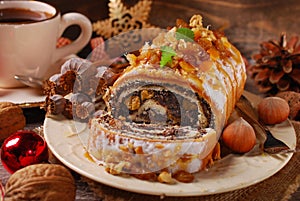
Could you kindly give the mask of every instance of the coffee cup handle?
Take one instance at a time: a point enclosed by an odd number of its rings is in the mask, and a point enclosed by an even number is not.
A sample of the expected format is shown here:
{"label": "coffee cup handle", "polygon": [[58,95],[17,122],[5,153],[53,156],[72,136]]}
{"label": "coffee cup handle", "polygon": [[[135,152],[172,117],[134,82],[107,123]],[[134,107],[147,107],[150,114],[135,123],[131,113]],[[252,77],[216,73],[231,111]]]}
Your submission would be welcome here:
{"label": "coffee cup handle", "polygon": [[58,37],[59,36],[60,37],[66,29],[68,27],[72,25],[77,25],[80,27],[81,31],[80,35],[78,36],[76,40],[69,44],[59,48],[57,48],[53,59],[54,61],[52,62],[55,62],[64,57],[68,56],[68,55],[76,53],[82,49],[88,42],[91,38],[92,34],[92,25],[89,19],[85,16],[79,13],[67,13],[63,15],[62,14],[60,28]]}

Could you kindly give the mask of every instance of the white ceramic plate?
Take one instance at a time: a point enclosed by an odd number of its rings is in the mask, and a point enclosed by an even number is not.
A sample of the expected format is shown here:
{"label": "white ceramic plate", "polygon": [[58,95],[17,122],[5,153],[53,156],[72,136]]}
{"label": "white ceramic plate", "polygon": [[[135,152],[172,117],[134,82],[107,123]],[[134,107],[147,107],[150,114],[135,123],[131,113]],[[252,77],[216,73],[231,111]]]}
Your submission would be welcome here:
{"label": "white ceramic plate", "polygon": [[[44,125],[44,130],[45,138],[51,151],[64,164],[78,173],[93,180],[116,188],[139,193],[156,195],[175,196],[193,196],[206,195],[226,192],[246,187],[257,183],[264,180],[273,175],[286,165],[292,156],[292,153],[272,155],[264,153],[258,155],[258,145],[250,152],[244,155],[236,155],[230,154],[220,160],[215,162],[214,166],[206,171],[203,171],[195,175],[195,182],[186,184],[184,183],[178,183],[174,185],[163,184],[158,182],[150,182],[136,179],[132,177],[126,178],[119,176],[114,176],[106,172],[104,167],[98,165],[90,160],[83,145],[86,141],[89,131],[86,124],[76,122],[72,120],[68,120],[56,118],[46,118]],[[278,135],[288,144],[290,148],[295,148],[296,144],[296,137],[294,129],[289,121],[287,121],[272,128],[273,134]]]}

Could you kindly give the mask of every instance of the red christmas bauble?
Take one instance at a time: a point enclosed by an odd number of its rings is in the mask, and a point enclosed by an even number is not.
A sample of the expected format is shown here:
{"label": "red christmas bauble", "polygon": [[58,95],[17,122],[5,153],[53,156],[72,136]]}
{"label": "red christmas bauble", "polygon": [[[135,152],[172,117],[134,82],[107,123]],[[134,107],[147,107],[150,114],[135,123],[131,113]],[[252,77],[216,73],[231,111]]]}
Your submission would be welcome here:
{"label": "red christmas bauble", "polygon": [[18,170],[29,165],[34,164],[40,163],[48,161],[48,149],[47,145],[45,141],[41,136],[36,133],[32,131],[22,130],[24,131],[19,131],[15,133],[10,136],[3,142],[1,150],[1,161],[4,167],[8,172],[13,173]]}

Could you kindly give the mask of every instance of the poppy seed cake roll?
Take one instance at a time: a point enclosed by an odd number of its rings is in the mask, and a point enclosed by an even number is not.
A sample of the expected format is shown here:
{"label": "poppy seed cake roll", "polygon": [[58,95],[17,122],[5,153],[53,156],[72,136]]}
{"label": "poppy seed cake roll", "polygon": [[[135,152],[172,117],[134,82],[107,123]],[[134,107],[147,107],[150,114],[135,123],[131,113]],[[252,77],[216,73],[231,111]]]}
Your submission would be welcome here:
{"label": "poppy seed cake roll", "polygon": [[[138,55],[128,54],[127,58],[130,64],[108,90],[104,97],[108,109],[90,121],[91,126],[88,147],[88,151],[95,160],[104,165],[113,173],[145,174],[151,172],[159,173],[165,171],[172,174],[182,171],[189,173],[199,172],[212,162],[221,132],[243,91],[246,79],[246,70],[241,54],[227,39],[223,34],[203,27],[201,16],[196,15],[192,17],[189,24],[180,24],[166,32],[160,33],[151,43],[146,43],[141,49]],[[179,34],[184,33],[184,37]]]}

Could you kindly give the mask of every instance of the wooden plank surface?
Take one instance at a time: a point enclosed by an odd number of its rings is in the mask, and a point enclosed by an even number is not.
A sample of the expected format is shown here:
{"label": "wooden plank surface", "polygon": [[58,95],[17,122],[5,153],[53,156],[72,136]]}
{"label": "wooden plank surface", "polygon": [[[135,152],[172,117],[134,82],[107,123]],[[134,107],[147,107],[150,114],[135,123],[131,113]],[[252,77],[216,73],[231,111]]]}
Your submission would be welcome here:
{"label": "wooden plank surface", "polygon": [[[219,28],[223,28],[230,41],[232,41],[245,56],[249,58],[254,52],[258,51],[260,42],[271,39],[279,39],[280,32],[287,32],[289,36],[296,34],[300,35],[300,0],[191,0],[187,1],[179,0],[154,0],[149,19],[149,23],[163,28],[174,25],[176,19],[181,18],[187,20],[194,14],[200,14],[204,16],[204,25],[211,25],[214,29]],[[54,5],[64,13],[73,11],[80,12],[89,17],[93,22],[99,20],[108,18],[108,0],[44,0]],[[5,181],[9,176],[0,165],[0,178]],[[300,200],[300,189],[289,199],[293,201]],[[138,0],[124,0],[124,3],[129,6],[134,5]],[[89,190],[86,195],[87,199],[83,198],[79,200],[94,200],[91,192]],[[81,183],[79,191],[83,191],[88,188]]]}

